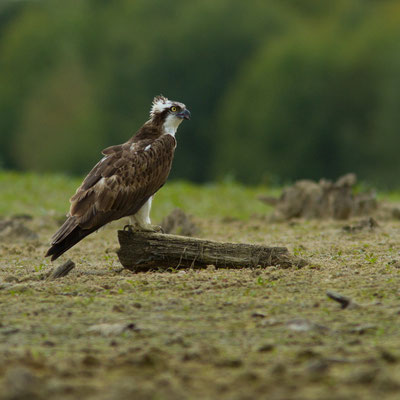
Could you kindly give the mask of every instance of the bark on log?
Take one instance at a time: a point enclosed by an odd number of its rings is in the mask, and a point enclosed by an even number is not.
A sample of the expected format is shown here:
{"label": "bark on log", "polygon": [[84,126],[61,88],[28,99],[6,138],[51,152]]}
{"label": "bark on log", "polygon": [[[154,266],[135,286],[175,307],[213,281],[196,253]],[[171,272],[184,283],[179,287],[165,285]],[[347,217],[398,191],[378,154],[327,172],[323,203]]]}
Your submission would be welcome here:
{"label": "bark on log", "polygon": [[286,247],[270,247],[258,245],[214,242],[216,241],[158,233],[138,232],[131,232],[119,230],[118,235],[120,248],[117,252],[121,264],[126,268],[135,272],[141,272],[157,268],[175,268],[184,267],[203,268],[209,265],[213,265],[217,268],[240,268],[278,266],[285,268],[294,266],[301,267],[308,264],[305,260],[290,255]]}

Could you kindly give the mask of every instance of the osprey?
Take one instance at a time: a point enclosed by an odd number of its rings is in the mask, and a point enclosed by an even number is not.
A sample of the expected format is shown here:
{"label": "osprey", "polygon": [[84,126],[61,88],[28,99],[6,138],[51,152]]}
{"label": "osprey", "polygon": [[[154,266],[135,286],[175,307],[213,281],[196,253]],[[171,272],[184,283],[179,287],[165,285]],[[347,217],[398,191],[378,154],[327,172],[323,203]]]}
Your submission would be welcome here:
{"label": "osprey", "polygon": [[70,200],[71,204],[67,219],[52,238],[51,246],[45,255],[54,260],[91,233],[110,222],[128,216],[132,225],[137,226],[140,230],[155,231],[158,227],[151,225],[150,212],[153,196],[165,183],[170,171],[176,145],[175,133],[183,119],[190,119],[190,112],[183,103],[171,101],[162,96],[156,96],[153,101],[149,119],[136,133],[133,137],[123,144],[109,147],[102,151],[103,157],[90,172]]}

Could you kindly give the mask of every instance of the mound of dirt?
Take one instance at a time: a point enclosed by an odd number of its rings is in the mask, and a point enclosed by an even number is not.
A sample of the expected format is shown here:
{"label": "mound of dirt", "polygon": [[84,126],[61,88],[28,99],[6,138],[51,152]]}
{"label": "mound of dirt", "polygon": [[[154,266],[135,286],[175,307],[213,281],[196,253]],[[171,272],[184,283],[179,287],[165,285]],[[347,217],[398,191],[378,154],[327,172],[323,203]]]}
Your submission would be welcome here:
{"label": "mound of dirt", "polygon": [[0,220],[0,239],[5,241],[24,240],[38,240],[38,235],[33,231],[24,225],[25,224],[21,221],[25,218],[16,217],[10,218]]}
{"label": "mound of dirt", "polygon": [[195,223],[193,221],[191,217],[186,214],[180,209],[176,208],[166,217],[165,217],[161,223],[161,228],[162,226],[164,232],[167,233],[179,235],[184,236],[194,236],[199,230]]}
{"label": "mound of dirt", "polygon": [[317,218],[321,219],[328,218],[343,220],[356,216],[368,215],[377,209],[376,192],[370,192],[354,194],[353,189],[357,181],[356,174],[350,173],[341,177],[335,182],[323,179],[318,182],[307,180],[302,180],[298,181],[292,186],[285,189],[279,199],[273,201],[269,198],[260,198],[260,200],[276,207],[272,219],[275,220],[286,220],[294,218],[304,218],[308,219]]}
{"label": "mound of dirt", "polygon": [[370,217],[365,219],[360,220],[357,224],[353,225],[346,225],[341,228],[345,232],[353,233],[358,232],[365,230],[373,230],[377,227],[379,226],[379,225],[374,218]]}

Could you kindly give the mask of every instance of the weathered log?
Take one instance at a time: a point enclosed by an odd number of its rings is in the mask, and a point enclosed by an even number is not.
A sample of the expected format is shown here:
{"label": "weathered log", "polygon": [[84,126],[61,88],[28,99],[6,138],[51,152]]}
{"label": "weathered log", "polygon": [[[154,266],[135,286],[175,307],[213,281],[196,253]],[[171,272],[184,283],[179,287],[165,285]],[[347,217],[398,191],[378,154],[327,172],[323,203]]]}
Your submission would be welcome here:
{"label": "weathered log", "polygon": [[285,268],[293,266],[300,267],[307,265],[306,260],[290,255],[286,247],[270,247],[259,245],[228,243],[224,243],[201,239],[158,233],[120,231],[118,233],[120,248],[117,252],[121,264],[126,268],[135,272],[141,272],[159,268],[175,268],[184,267],[203,268],[209,265],[213,265],[217,268],[240,268],[278,266]]}

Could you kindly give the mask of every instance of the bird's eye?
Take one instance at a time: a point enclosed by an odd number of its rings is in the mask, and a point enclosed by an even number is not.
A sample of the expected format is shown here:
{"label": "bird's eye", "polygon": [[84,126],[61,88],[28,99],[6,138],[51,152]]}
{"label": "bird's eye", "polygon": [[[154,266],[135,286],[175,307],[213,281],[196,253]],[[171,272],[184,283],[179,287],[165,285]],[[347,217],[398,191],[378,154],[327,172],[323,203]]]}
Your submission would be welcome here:
{"label": "bird's eye", "polygon": [[176,112],[177,111],[177,107],[173,106],[169,109],[173,112]]}

